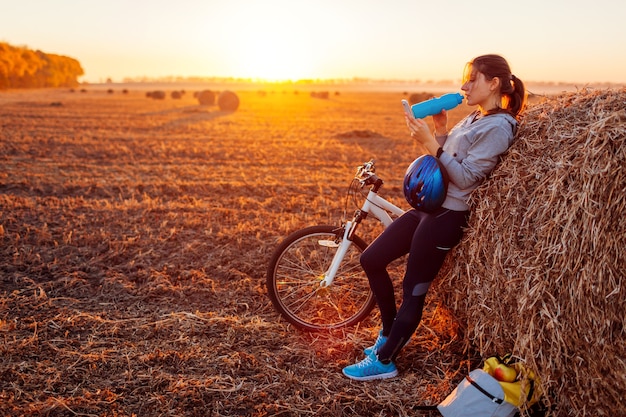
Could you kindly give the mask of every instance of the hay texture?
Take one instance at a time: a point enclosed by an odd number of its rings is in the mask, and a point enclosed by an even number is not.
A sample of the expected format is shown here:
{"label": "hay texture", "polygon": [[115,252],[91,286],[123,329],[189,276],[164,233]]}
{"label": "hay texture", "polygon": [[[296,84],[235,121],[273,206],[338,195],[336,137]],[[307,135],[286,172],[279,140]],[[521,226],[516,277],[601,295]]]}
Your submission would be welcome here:
{"label": "hay texture", "polygon": [[626,89],[601,91],[587,90],[557,96],[530,106],[523,119],[516,141],[492,175],[471,197],[472,216],[467,234],[442,271],[440,293],[464,326],[467,346],[477,347],[483,357],[495,353],[510,352],[539,373],[546,402],[557,416],[609,416],[626,415],[626,351],[624,323],[626,307],[624,281],[626,266]]}

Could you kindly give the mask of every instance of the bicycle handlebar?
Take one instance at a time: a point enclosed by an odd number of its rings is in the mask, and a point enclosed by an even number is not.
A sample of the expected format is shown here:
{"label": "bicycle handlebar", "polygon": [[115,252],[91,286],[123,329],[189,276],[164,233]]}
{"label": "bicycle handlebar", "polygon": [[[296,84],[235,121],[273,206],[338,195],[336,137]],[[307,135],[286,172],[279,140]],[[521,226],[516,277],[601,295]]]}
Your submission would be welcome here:
{"label": "bicycle handlebar", "polygon": [[371,160],[357,167],[357,170],[354,178],[360,181],[374,174],[375,171],[374,160]]}
{"label": "bicycle handlebar", "polygon": [[381,186],[383,182],[375,173],[375,160],[371,160],[357,167],[357,171],[354,179],[360,182],[362,187],[366,185],[370,185],[375,184],[377,189]]}

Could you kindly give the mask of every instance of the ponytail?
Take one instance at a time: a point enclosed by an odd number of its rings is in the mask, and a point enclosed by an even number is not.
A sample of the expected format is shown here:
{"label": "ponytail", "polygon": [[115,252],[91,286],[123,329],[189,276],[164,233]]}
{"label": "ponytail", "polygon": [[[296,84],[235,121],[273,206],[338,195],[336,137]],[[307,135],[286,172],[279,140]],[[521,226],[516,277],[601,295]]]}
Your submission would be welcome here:
{"label": "ponytail", "polygon": [[515,76],[516,75],[511,74],[510,82],[511,88],[510,92],[504,91],[504,86],[502,90],[503,95],[508,95],[508,106],[504,107],[515,117],[518,118],[521,112],[525,109],[527,96],[524,84],[520,79]]}

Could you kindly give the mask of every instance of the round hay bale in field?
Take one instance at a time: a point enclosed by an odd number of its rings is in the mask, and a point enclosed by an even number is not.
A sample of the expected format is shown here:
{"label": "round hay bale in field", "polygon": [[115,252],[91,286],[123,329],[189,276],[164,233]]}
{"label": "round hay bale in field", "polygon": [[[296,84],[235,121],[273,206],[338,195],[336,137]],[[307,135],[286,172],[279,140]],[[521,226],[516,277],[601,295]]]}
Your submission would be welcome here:
{"label": "round hay bale in field", "polygon": [[314,98],[327,99],[329,98],[329,92],[327,91],[314,92],[316,91],[310,93],[310,96]]}
{"label": "round hay bale in field", "polygon": [[408,101],[411,105],[422,102],[434,97],[434,94],[425,92],[421,92],[419,93],[413,93],[409,96]]}
{"label": "round hay bale in field", "polygon": [[197,98],[200,105],[204,105],[211,106],[215,104],[215,94],[213,91],[209,90],[203,90],[197,94]]}
{"label": "round hay bale in field", "polygon": [[471,198],[472,213],[469,229],[462,242],[446,260],[436,292],[454,312],[465,329],[466,344],[476,346],[483,356],[511,352],[538,373],[547,404],[554,407],[554,415],[626,415],[623,396],[626,391],[626,345],[625,336],[626,286],[624,282],[626,263],[626,89],[605,91],[586,90],[554,97],[529,107],[520,126],[517,139],[489,180],[475,191]]}
{"label": "round hay bale in field", "polygon": [[160,100],[164,100],[166,98],[166,94],[165,91],[158,90],[152,92],[151,97],[154,99]]}
{"label": "round hay bale in field", "polygon": [[237,94],[231,91],[226,90],[226,91],[221,92],[218,98],[218,105],[220,110],[233,112],[237,110],[240,102]]}
{"label": "round hay bale in field", "polygon": [[179,91],[172,91],[171,94],[171,98],[174,99],[181,99],[182,97],[182,93]]}

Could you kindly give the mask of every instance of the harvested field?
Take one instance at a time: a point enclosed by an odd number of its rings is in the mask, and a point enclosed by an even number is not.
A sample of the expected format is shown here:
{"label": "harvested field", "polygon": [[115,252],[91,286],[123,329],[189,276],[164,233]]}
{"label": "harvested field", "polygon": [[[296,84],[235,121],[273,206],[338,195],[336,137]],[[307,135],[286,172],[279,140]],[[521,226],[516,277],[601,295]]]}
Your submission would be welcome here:
{"label": "harvested field", "polygon": [[312,335],[296,331],[281,320],[270,304],[264,286],[267,260],[280,239],[293,230],[316,223],[338,222],[344,208],[344,196],[356,165],[376,157],[381,175],[389,181],[385,192],[401,204],[401,175],[416,151],[406,132],[398,94],[342,94],[321,101],[306,94],[240,92],[241,107],[234,114],[199,105],[190,93],[177,100],[152,100],[133,90],[124,95],[93,91],[80,94],[54,90],[0,93],[1,135],[0,162],[0,236],[2,255],[0,267],[0,402],[6,415],[188,416],[351,415],[409,415],[412,404],[438,402],[469,367],[453,328],[448,328],[448,313],[436,314],[436,303],[425,318],[424,327],[399,364],[404,377],[391,382],[368,384],[351,382],[341,375],[340,368],[354,361],[376,336],[374,320],[357,329]]}
{"label": "harvested field", "polygon": [[[343,92],[323,100],[291,91],[239,92],[240,106],[235,113],[201,105],[189,93],[176,100],[151,100],[142,91],[119,95],[95,90],[80,94],[57,90],[0,93],[0,250],[0,404],[5,415],[66,416],[302,416],[415,416],[414,405],[439,403],[470,370],[480,365],[479,347],[469,344],[464,313],[445,309],[445,294],[433,290],[423,323],[397,363],[402,377],[382,382],[360,383],[342,377],[341,368],[362,357],[362,349],[372,343],[378,330],[376,315],[356,328],[312,334],[296,331],[274,312],[264,288],[267,261],[279,241],[291,231],[314,224],[339,222],[344,211],[347,186],[357,165],[375,157],[379,174],[386,180],[382,195],[405,206],[400,187],[405,167],[420,153],[407,134],[399,102],[403,94]],[[381,229],[373,224],[361,233],[370,241]],[[450,113],[454,122],[470,111],[462,106]]]}

